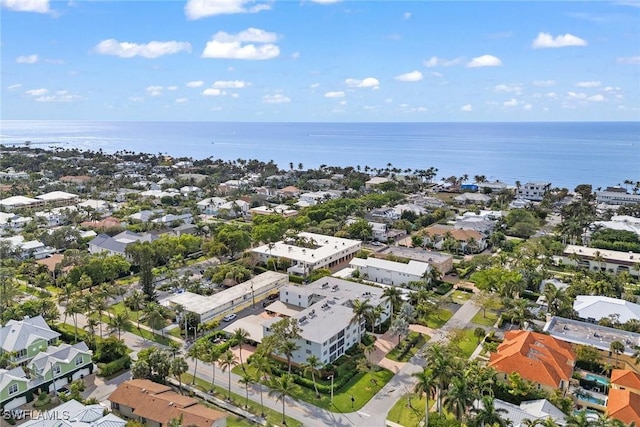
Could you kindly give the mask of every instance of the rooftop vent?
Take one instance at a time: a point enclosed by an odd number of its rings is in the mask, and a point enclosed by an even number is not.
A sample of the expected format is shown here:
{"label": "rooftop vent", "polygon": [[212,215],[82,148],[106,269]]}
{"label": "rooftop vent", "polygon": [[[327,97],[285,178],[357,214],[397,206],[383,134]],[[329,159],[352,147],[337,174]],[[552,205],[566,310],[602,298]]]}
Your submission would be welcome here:
{"label": "rooftop vent", "polygon": [[300,323],[306,322],[307,318],[306,316],[302,316],[299,320],[299,324]]}

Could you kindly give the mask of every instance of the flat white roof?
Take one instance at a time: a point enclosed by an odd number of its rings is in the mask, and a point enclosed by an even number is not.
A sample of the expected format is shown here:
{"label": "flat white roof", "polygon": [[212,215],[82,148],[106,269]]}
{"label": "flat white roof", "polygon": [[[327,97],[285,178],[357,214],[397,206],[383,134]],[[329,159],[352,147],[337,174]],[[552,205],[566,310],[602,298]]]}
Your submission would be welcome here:
{"label": "flat white roof", "polygon": [[69,193],[62,191],[54,191],[47,193],[37,196],[37,199],[47,201],[59,200],[63,200],[77,198],[78,196],[74,194]]}
{"label": "flat white roof", "polygon": [[241,328],[245,330],[249,333],[248,339],[259,343],[262,341],[264,331],[263,328],[263,324],[270,319],[265,318],[259,315],[250,315],[243,318],[235,320],[235,321],[224,328],[223,331],[229,334],[233,334],[236,329]]}
{"label": "flat white roof", "polygon": [[578,314],[580,318],[587,319],[593,319],[597,320],[614,315],[618,316],[618,322],[625,323],[631,319],[640,320],[640,305],[624,300],[604,296],[578,295],[574,301],[573,308]]}
{"label": "flat white roof", "polygon": [[13,196],[0,200],[0,204],[3,205],[12,206],[23,205],[27,205],[39,202],[39,200],[23,196]]}
{"label": "flat white roof", "polygon": [[567,245],[563,253],[567,256],[574,253],[577,255],[592,258],[596,258],[599,254],[605,261],[609,260],[614,261],[622,261],[635,264],[640,263],[640,254],[594,248],[584,246],[572,245]]}
{"label": "flat white roof", "polygon": [[421,277],[428,271],[430,267],[428,263],[412,260],[407,263],[398,262],[381,259],[371,257],[366,259],[358,258],[353,258],[350,263],[350,265],[365,267],[372,267],[384,270],[408,274]]}
{"label": "flat white roof", "polygon": [[344,250],[349,250],[349,252],[354,252],[362,246],[360,241],[304,232],[300,232],[297,237],[303,237],[307,239],[313,239],[318,247],[314,249],[312,248],[305,248],[297,246],[292,242],[280,241],[274,244],[270,250],[269,245],[263,245],[251,250],[254,252],[279,258],[283,257],[312,264],[324,259],[332,256]]}

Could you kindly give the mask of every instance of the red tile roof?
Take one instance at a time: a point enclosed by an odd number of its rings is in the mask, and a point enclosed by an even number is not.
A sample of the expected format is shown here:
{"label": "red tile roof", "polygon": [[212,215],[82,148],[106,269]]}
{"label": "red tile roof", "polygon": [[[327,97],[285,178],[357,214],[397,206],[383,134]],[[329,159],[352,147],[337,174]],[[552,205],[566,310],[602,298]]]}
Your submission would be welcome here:
{"label": "red tile roof", "polygon": [[607,407],[607,413],[609,417],[617,419],[626,423],[637,422],[640,420],[640,395],[627,390],[610,389],[608,396]]}
{"label": "red tile roof", "polygon": [[570,344],[556,339],[548,335],[520,330],[508,331],[505,335],[505,340],[497,347],[497,352],[491,354],[489,366],[494,367],[497,371],[507,373],[518,372],[522,378],[533,382],[552,387],[559,387],[561,380],[568,383],[573,372],[576,356]]}
{"label": "red tile roof", "polygon": [[637,373],[630,370],[614,369],[611,375],[611,383],[620,386],[627,388],[631,388],[635,389],[640,390],[640,374]]}

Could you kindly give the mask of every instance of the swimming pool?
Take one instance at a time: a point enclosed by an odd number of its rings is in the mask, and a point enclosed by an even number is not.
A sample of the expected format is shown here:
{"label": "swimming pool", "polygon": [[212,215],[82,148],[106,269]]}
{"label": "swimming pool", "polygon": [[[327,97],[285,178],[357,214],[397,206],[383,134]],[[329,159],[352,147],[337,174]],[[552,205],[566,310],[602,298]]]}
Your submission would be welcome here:
{"label": "swimming pool", "polygon": [[586,374],[585,378],[588,380],[597,382],[598,383],[605,386],[609,386],[610,382],[608,378],[588,373],[590,374]]}
{"label": "swimming pool", "polygon": [[596,404],[601,406],[605,406],[605,401],[601,399],[596,398],[592,396],[577,393],[576,396],[578,399],[583,401]]}

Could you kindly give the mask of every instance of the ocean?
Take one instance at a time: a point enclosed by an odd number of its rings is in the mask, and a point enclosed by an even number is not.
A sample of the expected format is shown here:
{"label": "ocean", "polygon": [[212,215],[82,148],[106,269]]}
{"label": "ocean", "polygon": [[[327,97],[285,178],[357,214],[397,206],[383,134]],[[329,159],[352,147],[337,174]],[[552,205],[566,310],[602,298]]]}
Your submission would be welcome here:
{"label": "ocean", "polygon": [[297,167],[301,163],[305,169],[326,165],[383,168],[390,164],[396,168],[426,169],[433,166],[438,169],[437,179],[453,175],[460,176],[467,174],[472,181],[475,175],[485,175],[489,180],[499,179],[509,184],[531,181],[549,181],[554,186],[572,188],[581,183],[593,184],[594,188],[620,184],[627,180],[640,181],[640,122],[458,123],[269,123],[55,121],[4,121],[0,122],[0,144],[23,143],[45,143],[36,147],[60,146],[104,151],[110,153],[120,150],[167,154],[177,157],[205,158],[210,157],[226,160],[245,159],[272,160],[283,169],[288,169],[291,162]]}

